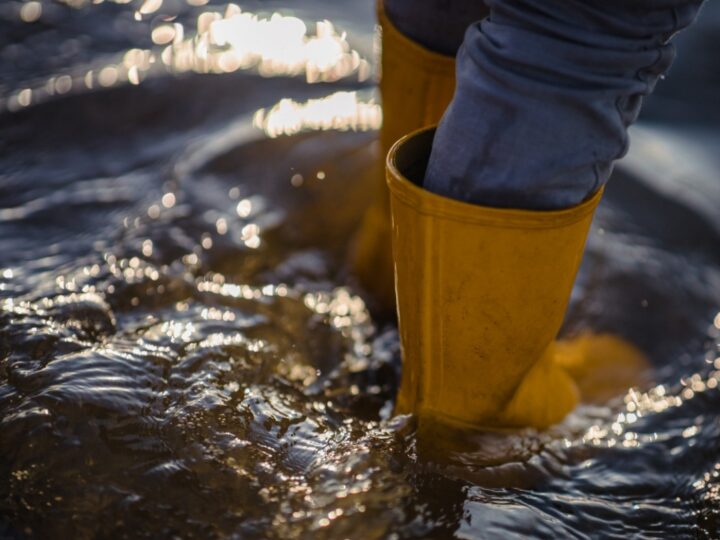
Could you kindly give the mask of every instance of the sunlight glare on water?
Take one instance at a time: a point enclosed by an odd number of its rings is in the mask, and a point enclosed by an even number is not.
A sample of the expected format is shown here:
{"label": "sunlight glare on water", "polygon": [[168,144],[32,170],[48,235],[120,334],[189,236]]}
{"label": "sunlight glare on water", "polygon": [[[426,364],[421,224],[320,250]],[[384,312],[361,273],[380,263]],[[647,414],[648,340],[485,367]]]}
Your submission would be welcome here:
{"label": "sunlight glare on water", "polygon": [[382,123],[382,108],[372,100],[365,102],[358,100],[356,92],[337,92],[325,98],[310,100],[304,103],[298,103],[288,98],[284,99],[269,109],[261,109],[256,112],[253,118],[253,124],[264,131],[269,137],[274,138],[283,135],[292,135],[307,130],[318,130],[359,131],[378,130]]}
{"label": "sunlight glare on water", "polygon": [[[72,90],[92,89],[96,82],[105,88],[126,82],[136,85],[161,66],[174,73],[192,72],[201,73],[230,73],[240,70],[253,70],[265,77],[303,75],[309,83],[330,82],[353,76],[362,83],[372,76],[371,64],[349,45],[346,34],[337,32],[332,22],[325,20],[315,21],[314,32],[309,32],[305,22],[300,18],[274,13],[266,17],[244,10],[235,4],[228,4],[223,11],[215,8],[200,13],[196,18],[193,33],[188,25],[173,21],[174,17],[160,20],[151,31],[151,39],[158,47],[153,49],[131,48],[110,64],[92,67],[82,74],[80,66],[76,66],[73,74],[53,75],[46,85],[35,88],[24,88],[0,102],[12,111],[29,106],[32,100],[43,101],[55,93],[64,94]],[[39,1],[24,4],[18,16],[25,22],[34,22],[41,18],[42,5]],[[146,0],[135,13],[137,23],[161,10],[163,0]],[[84,2],[66,0],[69,4],[78,9],[85,6]]]}

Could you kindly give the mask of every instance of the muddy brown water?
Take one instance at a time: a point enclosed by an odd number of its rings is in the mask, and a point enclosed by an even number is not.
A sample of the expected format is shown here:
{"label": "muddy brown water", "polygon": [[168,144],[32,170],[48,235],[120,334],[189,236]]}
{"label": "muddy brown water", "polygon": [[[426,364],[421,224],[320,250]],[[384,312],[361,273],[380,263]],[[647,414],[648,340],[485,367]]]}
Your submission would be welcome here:
{"label": "muddy brown water", "polygon": [[[718,124],[678,128],[651,122],[636,129],[632,154],[616,174],[596,218],[564,332],[610,331],[626,337],[645,351],[655,367],[655,381],[608,402],[579,408],[563,424],[545,432],[476,433],[439,450],[416,436],[413,418],[391,416],[401,365],[394,321],[376,317],[344,266],[344,255],[369,197],[368,182],[378,172],[377,115],[373,85],[372,8],[367,2],[309,3],[301,8],[275,2],[243,4],[243,10],[267,19],[276,8],[306,21],[334,20],[333,44],[350,43],[331,59],[313,57],[312,43],[288,41],[306,55],[299,66],[280,63],[267,32],[281,40],[294,32],[295,19],[242,29],[263,47],[243,53],[243,40],[220,46],[206,35],[211,20],[241,17],[219,3],[168,1],[158,3],[12,2],[0,6],[0,343],[0,538],[29,538],[718,538],[720,401],[720,209]],[[301,108],[339,92],[350,92],[323,109]],[[346,119],[330,126],[323,114]]]}

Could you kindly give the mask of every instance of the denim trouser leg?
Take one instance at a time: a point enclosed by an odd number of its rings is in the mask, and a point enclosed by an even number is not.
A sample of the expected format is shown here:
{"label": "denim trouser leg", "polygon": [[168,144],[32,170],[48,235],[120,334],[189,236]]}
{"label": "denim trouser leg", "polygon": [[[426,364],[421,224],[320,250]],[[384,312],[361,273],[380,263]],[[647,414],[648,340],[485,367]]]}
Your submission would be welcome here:
{"label": "denim trouser leg", "polygon": [[564,208],[580,203],[607,181],[614,161],[624,155],[628,146],[627,127],[637,119],[644,96],[650,94],[659,78],[668,70],[674,56],[674,47],[667,43],[673,33],[692,23],[702,2],[698,0],[486,0],[491,10],[488,18],[469,27],[457,57],[457,89],[451,103],[438,127],[424,184],[425,189],[450,197],[482,205],[536,209]]}
{"label": "denim trouser leg", "polygon": [[380,0],[383,4],[383,8],[388,17],[403,34],[432,51],[451,56],[455,56],[463,40],[466,31],[469,25],[486,17],[489,11],[483,0]]}

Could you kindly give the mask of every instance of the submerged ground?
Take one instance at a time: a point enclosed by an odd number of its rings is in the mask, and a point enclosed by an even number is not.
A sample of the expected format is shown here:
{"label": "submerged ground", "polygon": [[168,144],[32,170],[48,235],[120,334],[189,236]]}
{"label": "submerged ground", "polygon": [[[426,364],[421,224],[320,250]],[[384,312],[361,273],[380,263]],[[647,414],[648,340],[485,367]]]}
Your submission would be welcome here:
{"label": "submerged ground", "polygon": [[436,449],[417,439],[412,418],[391,416],[400,367],[395,323],[372,316],[364,294],[345,271],[344,255],[368,198],[368,183],[378,171],[377,131],[382,115],[375,98],[372,5],[368,2],[248,2],[239,7],[200,0],[5,2],[0,5],[0,538],[590,538],[716,538],[720,532],[720,388],[720,144],[717,59],[705,54],[720,23],[717,6],[707,10],[682,44],[678,67],[633,134],[633,151],[614,178],[596,219],[564,333],[611,330],[643,348],[655,367],[654,382],[601,405],[582,407],[550,432],[479,433]]}

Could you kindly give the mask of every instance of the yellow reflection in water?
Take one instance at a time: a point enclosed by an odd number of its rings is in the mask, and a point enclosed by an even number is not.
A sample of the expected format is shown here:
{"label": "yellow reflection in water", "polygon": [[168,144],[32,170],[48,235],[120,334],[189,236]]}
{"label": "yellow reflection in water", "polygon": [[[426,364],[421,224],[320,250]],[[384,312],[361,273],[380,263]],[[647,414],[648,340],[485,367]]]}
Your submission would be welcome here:
{"label": "yellow reflection in water", "polygon": [[270,137],[276,137],[282,135],[290,135],[306,130],[343,130],[364,131],[378,129],[382,123],[382,108],[372,100],[365,102],[358,100],[356,92],[337,92],[327,97],[319,99],[313,99],[303,103],[296,102],[291,99],[284,99],[269,109],[261,109],[256,112],[253,119],[253,125],[262,130]]}

